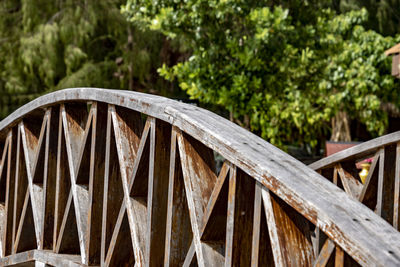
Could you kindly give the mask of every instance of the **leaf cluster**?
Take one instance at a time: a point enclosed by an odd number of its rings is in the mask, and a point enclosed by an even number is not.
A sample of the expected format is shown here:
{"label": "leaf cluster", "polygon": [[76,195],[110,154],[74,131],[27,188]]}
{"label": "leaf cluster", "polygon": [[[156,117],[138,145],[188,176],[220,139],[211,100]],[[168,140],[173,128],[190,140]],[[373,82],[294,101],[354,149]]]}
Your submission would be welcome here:
{"label": "leaf cluster", "polygon": [[124,0],[103,0],[99,1],[59,0],[55,1],[37,0],[1,0],[0,5],[0,70],[0,118],[5,116],[17,107],[46,92],[69,87],[96,87],[133,89],[147,91],[157,83],[160,89],[168,85],[157,74],[156,70],[161,60],[160,52],[166,40],[159,34],[149,34],[139,30],[126,20],[119,9]]}
{"label": "leaf cluster", "polygon": [[306,1],[283,1],[277,5],[267,1],[217,0],[206,1],[201,0],[129,0],[122,10],[134,24],[145,29],[155,30],[174,40],[179,40],[192,55],[185,60],[172,66],[163,65],[159,70],[160,74],[168,80],[176,80],[182,89],[195,99],[208,103],[220,105],[230,112],[233,118],[261,135],[273,144],[283,147],[288,144],[310,144],[314,147],[320,138],[327,135],[330,129],[330,120],[340,111],[347,111],[351,118],[362,122],[372,134],[382,134],[387,124],[387,115],[380,107],[381,103],[387,101],[396,102],[396,87],[390,74],[390,59],[384,56],[383,51],[395,44],[395,38],[383,36],[362,26],[368,19],[367,11],[363,9],[338,15],[330,9],[318,8],[310,8],[310,3]]}

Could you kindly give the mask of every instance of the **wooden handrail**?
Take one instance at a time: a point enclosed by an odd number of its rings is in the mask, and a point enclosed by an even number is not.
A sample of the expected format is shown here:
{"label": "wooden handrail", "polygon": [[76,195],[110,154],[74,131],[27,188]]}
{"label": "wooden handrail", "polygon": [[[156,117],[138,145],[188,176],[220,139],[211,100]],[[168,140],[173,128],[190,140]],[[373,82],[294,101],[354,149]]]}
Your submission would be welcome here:
{"label": "wooden handrail", "polygon": [[[58,91],[38,98],[18,109],[0,123],[0,141],[3,154],[0,172],[0,179],[8,179],[6,185],[22,183],[26,192],[17,191],[13,203],[8,188],[4,189],[3,220],[2,256],[16,255],[27,248],[41,250],[50,248],[58,254],[71,252],[73,239],[69,240],[64,233],[70,219],[75,217],[79,240],[79,251],[84,265],[94,264],[115,265],[130,256],[137,265],[186,264],[194,262],[203,267],[212,264],[243,265],[259,262],[268,264],[265,254],[270,252],[276,265],[310,265],[320,261],[323,248],[311,237],[317,229],[336,244],[325,249],[336,248],[336,261],[344,263],[347,254],[361,265],[400,266],[400,234],[384,220],[313,170],[257,136],[209,111],[162,97],[135,92],[89,88],[78,88]],[[33,231],[30,235],[34,243],[26,239],[26,246],[19,243],[24,237],[24,218],[30,218],[28,205],[32,206]],[[218,153],[226,160],[219,173],[215,170],[213,153]],[[116,250],[117,244],[127,244],[132,243],[132,251]],[[52,216],[59,218],[48,226],[46,221]],[[27,176],[27,185],[17,179]],[[45,177],[43,181],[36,176]]]}

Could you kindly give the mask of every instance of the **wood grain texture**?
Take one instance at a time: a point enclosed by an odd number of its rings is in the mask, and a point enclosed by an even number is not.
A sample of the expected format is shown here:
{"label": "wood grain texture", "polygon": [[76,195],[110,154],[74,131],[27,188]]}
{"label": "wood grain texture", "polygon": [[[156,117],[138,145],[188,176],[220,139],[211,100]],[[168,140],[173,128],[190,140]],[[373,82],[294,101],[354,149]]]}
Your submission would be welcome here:
{"label": "wood grain texture", "polygon": [[102,221],[103,203],[103,196],[105,164],[105,147],[103,142],[106,138],[106,131],[103,130],[107,128],[107,105],[102,103],[92,103],[93,114],[91,143],[90,160],[89,183],[89,213],[87,218],[88,230],[87,236],[89,236],[87,240],[88,244],[86,244],[88,252],[88,264],[93,265],[100,264],[101,248]]}
{"label": "wood grain texture", "polygon": [[350,195],[356,199],[358,199],[359,198],[363,188],[363,184],[354,177],[348,172],[342,168],[342,167],[339,163],[337,169],[337,170],[342,183],[345,191]]}
{"label": "wood grain texture", "polygon": [[191,245],[193,238],[191,227],[188,207],[186,199],[185,186],[184,187],[182,169],[179,157],[179,152],[177,148],[177,131],[173,127],[171,137],[171,147],[169,171],[168,199],[167,206],[166,236],[165,245],[164,266],[179,266],[183,265]]}
{"label": "wood grain texture", "polygon": [[168,191],[168,186],[170,159],[171,141],[171,125],[162,121],[153,119],[152,122],[150,138],[150,160],[147,203],[147,226],[146,261],[149,266],[158,266],[162,265],[164,261],[167,209]]}
{"label": "wood grain texture", "polygon": [[314,264],[315,267],[320,267],[327,266],[329,261],[330,261],[332,254],[335,248],[335,246],[334,242],[330,240],[326,240],[323,246],[322,247],[320,252]]}
{"label": "wood grain texture", "polygon": [[[310,266],[314,261],[313,247],[312,246],[310,233],[309,222],[288,205],[278,198],[270,193],[269,195],[270,203],[266,204],[269,206],[268,216],[274,216],[275,225],[270,227],[274,227],[276,232],[274,237],[273,246],[279,246],[279,255],[281,258],[284,266]],[[267,195],[264,199],[268,202]]]}
{"label": "wood grain texture", "polygon": [[194,243],[199,266],[205,266],[206,263],[213,264],[220,264],[221,259],[218,255],[218,253],[214,248],[202,243],[200,240],[201,236],[200,232],[200,228],[205,211],[214,186],[217,179],[215,172],[215,164],[212,151],[196,140],[188,136],[181,132],[177,133],[180,158],[183,170],[183,174],[186,194],[188,203],[190,218],[193,234]]}
{"label": "wood grain texture", "polygon": [[56,195],[57,179],[57,159],[58,139],[59,117],[59,108],[57,107],[48,109],[45,145],[45,149],[43,175],[43,199],[42,201],[43,205],[42,224],[41,239],[43,243],[43,249],[53,249],[54,241],[55,208],[56,202],[56,198],[60,195]]}
{"label": "wood grain texture", "polygon": [[[124,192],[124,202],[126,207],[132,241],[132,246],[135,253],[135,259],[137,264],[145,264],[145,258],[147,219],[147,186],[149,174],[149,155],[150,143],[149,132],[151,126],[150,119],[147,120],[140,138],[139,144],[130,143],[128,148],[123,146],[123,138],[135,139],[139,142],[139,138],[133,137],[127,137],[127,135],[139,135],[138,131],[122,131],[115,112],[111,111],[118,154],[118,158],[120,167],[121,179]],[[132,146],[137,147],[137,154],[133,155],[134,148]],[[136,123],[142,123],[138,116]],[[128,172],[131,167],[133,172]],[[136,126],[139,131],[142,128]],[[123,214],[121,210],[119,216]],[[134,191],[136,188],[138,192]]]}
{"label": "wood grain texture", "polygon": [[[7,168],[0,172],[0,194],[5,186],[4,212],[7,224],[2,236],[1,252],[5,255],[36,248],[40,251],[50,248],[57,254],[74,253],[83,265],[98,264],[103,266],[128,265],[142,266],[151,265],[251,265],[277,265],[313,265],[318,257],[319,244],[312,246],[311,231],[318,229],[338,247],[335,257],[346,265],[349,261],[348,254],[361,265],[396,266],[400,264],[400,234],[370,210],[378,204],[378,212],[389,221],[396,217],[396,172],[389,167],[397,165],[395,149],[390,149],[398,140],[395,133],[329,162],[320,173],[330,172],[328,181],[317,173],[260,138],[208,111],[161,97],[125,91],[80,88],[60,91],[36,99],[0,122],[0,147],[3,151],[7,144]],[[359,185],[354,165],[355,161],[374,154],[377,150],[366,185]],[[220,173],[216,173],[214,153],[227,160]],[[329,181],[335,181],[348,192],[350,196]],[[4,187],[2,181],[5,172],[8,177]]]}
{"label": "wood grain texture", "polygon": [[394,228],[398,230],[399,228],[399,222],[400,204],[399,206],[400,198],[400,142],[398,142],[396,148],[395,170],[395,186],[394,197],[393,218],[393,224]]}
{"label": "wood grain texture", "polygon": [[394,199],[395,185],[395,176],[396,154],[396,143],[391,145],[387,145],[383,150],[383,152],[380,156],[379,175],[378,187],[377,206],[377,214],[379,215],[391,224],[393,224]]}
{"label": "wood grain texture", "polygon": [[231,172],[229,187],[228,206],[227,235],[226,249],[225,266],[248,266],[251,264],[252,246],[253,223],[254,211],[255,181],[251,179],[240,169],[237,169]]}
{"label": "wood grain texture", "polygon": [[388,134],[363,143],[341,151],[310,164],[310,168],[316,170],[329,167],[339,162],[342,162],[347,160],[356,158],[364,156],[372,153],[384,145],[396,143],[400,140],[400,132],[396,132],[394,133]]}

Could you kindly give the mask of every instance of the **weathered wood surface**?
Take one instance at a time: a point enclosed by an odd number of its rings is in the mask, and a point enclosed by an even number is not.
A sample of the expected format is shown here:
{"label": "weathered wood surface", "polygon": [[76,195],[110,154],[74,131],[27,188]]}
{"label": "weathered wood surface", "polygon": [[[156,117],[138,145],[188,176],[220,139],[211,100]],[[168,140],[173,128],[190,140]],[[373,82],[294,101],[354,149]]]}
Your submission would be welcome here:
{"label": "weathered wood surface", "polygon": [[[333,155],[316,162],[310,165],[313,169],[323,173],[325,177],[331,180],[331,174],[333,170],[334,176],[338,172],[342,182],[337,185],[345,190],[349,195],[353,196],[391,224],[398,230],[399,216],[400,174],[400,136],[397,132],[364,143],[342,151]],[[358,172],[361,170],[355,169],[357,162],[360,162],[368,158],[372,159],[369,173],[364,184],[361,183]]]}
{"label": "weathered wood surface", "polygon": [[[342,151],[320,160],[310,165],[310,167],[319,172],[348,194],[359,201],[380,216],[397,230],[399,227],[399,206],[400,184],[400,138],[399,131],[361,144]],[[355,165],[367,159],[372,160],[368,175],[363,185],[359,176],[360,169],[356,169]],[[336,248],[336,258],[342,262],[347,261],[343,251]],[[325,258],[327,261],[333,252],[333,247],[328,253],[326,249],[320,255],[326,254]],[[341,178],[338,181],[337,177]]]}
{"label": "weathered wood surface", "polygon": [[[20,108],[0,123],[0,192],[2,201],[1,256],[8,258],[24,255],[26,250],[37,249],[37,254],[48,248],[58,255],[79,254],[81,264],[88,265],[117,266],[125,264],[131,266],[171,266],[250,265],[307,266],[331,260],[338,266],[355,261],[362,265],[400,266],[400,234],[386,222],[356,200],[362,197],[371,201],[375,195],[383,214],[393,197],[386,198],[385,192],[386,174],[377,172],[369,177],[370,185],[375,185],[379,192],[365,193],[344,161],[335,167],[336,182],[344,185],[350,196],[316,172],[248,131],[208,111],[161,97],[126,91],[81,88],[63,90],[41,97]],[[316,228],[330,240],[327,246],[313,244]],[[226,161],[220,171],[216,170],[213,152],[221,155]],[[390,176],[397,191],[399,176],[394,171]],[[379,147],[374,143],[359,153],[367,154]],[[393,149],[385,152],[379,158],[393,154]]]}
{"label": "weathered wood surface", "polygon": [[371,154],[379,148],[383,146],[399,142],[400,140],[400,132],[396,132],[380,137],[376,138],[358,145],[352,147],[341,151],[329,156],[324,158],[309,165],[309,167],[315,170],[326,168],[330,167],[336,163],[348,160],[353,158],[362,157]]}
{"label": "weathered wood surface", "polygon": [[80,263],[81,257],[76,255],[58,254],[51,251],[45,250],[28,250],[30,251],[23,252],[5,257],[0,258],[0,266],[10,266],[8,265],[16,266],[25,266],[24,263],[31,263],[33,264],[28,266],[35,266],[35,261],[52,266],[80,267],[86,266]]}

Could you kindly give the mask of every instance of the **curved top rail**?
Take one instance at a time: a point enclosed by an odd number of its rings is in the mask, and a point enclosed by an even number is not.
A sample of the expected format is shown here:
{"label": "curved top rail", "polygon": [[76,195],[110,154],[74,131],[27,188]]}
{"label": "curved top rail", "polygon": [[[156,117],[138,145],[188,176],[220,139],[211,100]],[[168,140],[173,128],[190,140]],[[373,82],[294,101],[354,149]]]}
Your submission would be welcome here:
{"label": "curved top rail", "polygon": [[349,148],[336,153],[327,157],[321,159],[309,165],[310,168],[317,170],[323,168],[327,168],[333,166],[335,163],[350,159],[356,155],[361,158],[364,155],[368,155],[379,147],[393,143],[400,142],[400,131],[399,131],[376,138],[358,145]]}
{"label": "curved top rail", "polygon": [[162,97],[129,91],[125,91],[88,88],[78,88],[58,91],[38,98],[18,109],[0,123],[0,140],[4,137],[8,128],[14,125],[25,116],[36,109],[68,101],[98,101],[125,107],[163,120],[177,127],[217,152],[261,183],[321,229],[350,255],[363,265],[400,266],[400,234],[385,221],[307,166],[257,136],[209,111]]}

